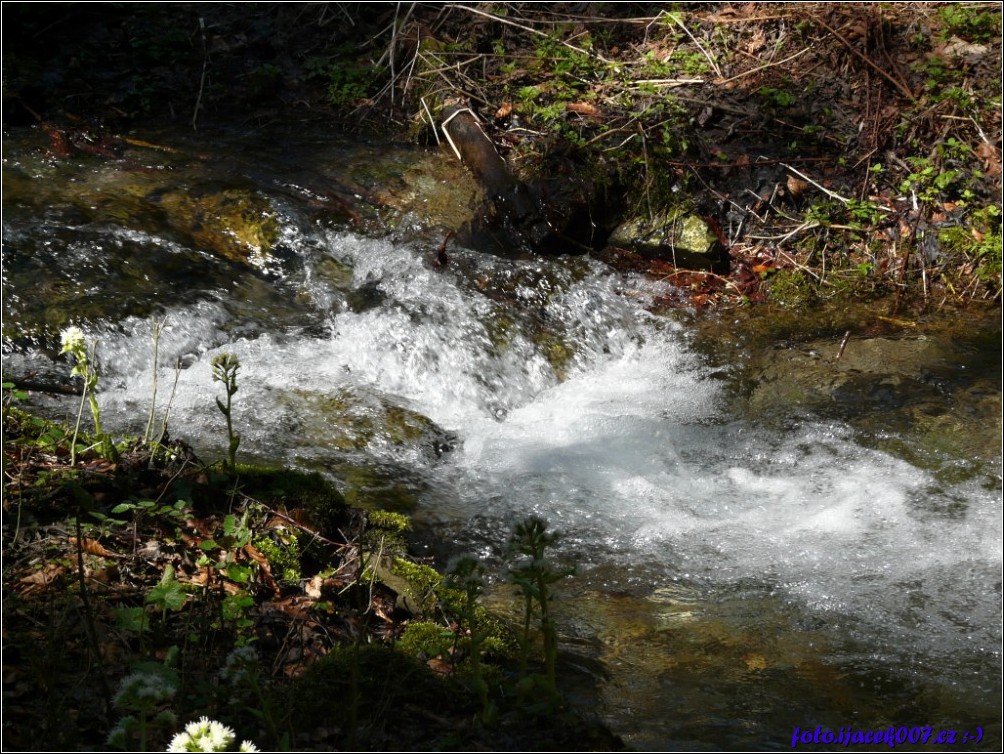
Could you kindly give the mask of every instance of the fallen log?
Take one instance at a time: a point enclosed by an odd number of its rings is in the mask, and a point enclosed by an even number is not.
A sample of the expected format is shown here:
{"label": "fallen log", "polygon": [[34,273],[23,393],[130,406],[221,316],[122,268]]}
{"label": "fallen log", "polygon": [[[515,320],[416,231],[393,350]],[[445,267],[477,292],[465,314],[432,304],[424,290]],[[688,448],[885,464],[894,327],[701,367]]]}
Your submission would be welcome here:
{"label": "fallen log", "polygon": [[482,128],[476,114],[469,108],[451,104],[445,108],[441,128],[455,154],[472,173],[485,190],[487,197],[468,225],[460,230],[458,236],[462,243],[485,249],[504,253],[514,251],[533,252],[546,250],[546,241],[556,233],[546,215],[543,203],[534,191],[513,175],[508,166]]}

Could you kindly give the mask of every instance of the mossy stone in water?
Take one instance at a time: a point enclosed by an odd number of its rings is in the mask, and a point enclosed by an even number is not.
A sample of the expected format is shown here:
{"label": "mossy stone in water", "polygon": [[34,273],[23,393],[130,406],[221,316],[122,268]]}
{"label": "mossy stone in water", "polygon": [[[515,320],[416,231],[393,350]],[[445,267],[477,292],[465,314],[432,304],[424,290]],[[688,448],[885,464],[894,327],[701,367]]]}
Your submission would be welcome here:
{"label": "mossy stone in water", "polygon": [[327,393],[298,389],[287,392],[282,399],[295,415],[299,425],[295,440],[300,446],[314,448],[331,448],[343,451],[355,451],[378,447],[387,447],[412,449],[432,458],[450,449],[454,439],[431,420],[416,411],[396,405],[381,396],[362,390],[340,388]]}
{"label": "mossy stone in water", "polygon": [[195,244],[229,259],[259,267],[266,266],[268,258],[279,236],[279,223],[270,202],[264,197],[251,190],[232,188],[219,191],[192,192],[172,191],[159,196],[159,202],[166,214],[168,222],[172,227],[190,237]]}
{"label": "mossy stone in water", "polygon": [[674,207],[651,216],[641,215],[629,219],[614,230],[608,240],[609,245],[633,250],[645,257],[666,260],[684,268],[709,269],[721,261],[716,237],[703,220],[685,207]]}
{"label": "mossy stone in water", "polygon": [[349,505],[370,510],[387,510],[398,513],[411,514],[417,508],[419,496],[426,487],[426,483],[404,468],[386,464],[371,464],[346,462],[333,464],[330,468],[339,478],[344,487],[344,497]]}

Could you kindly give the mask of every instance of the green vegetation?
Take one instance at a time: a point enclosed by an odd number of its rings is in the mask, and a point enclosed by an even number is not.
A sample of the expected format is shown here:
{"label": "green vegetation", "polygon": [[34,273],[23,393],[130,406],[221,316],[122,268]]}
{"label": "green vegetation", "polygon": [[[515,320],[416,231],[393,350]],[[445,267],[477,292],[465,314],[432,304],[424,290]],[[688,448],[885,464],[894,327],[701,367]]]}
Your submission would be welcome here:
{"label": "green vegetation", "polygon": [[316,78],[325,86],[327,102],[336,107],[352,107],[373,93],[373,87],[378,80],[381,72],[371,65],[355,56],[356,51],[353,46],[340,46],[331,50],[325,55],[308,58],[304,63],[304,69],[308,76]]}
{"label": "green vegetation", "polygon": [[240,442],[240,436],[234,432],[232,420],[232,398],[238,390],[237,381],[237,374],[239,367],[239,363],[236,357],[229,353],[220,353],[211,360],[212,376],[213,381],[222,383],[226,394],[226,403],[221,402],[219,398],[215,398],[217,407],[224,416],[226,421],[228,440],[228,463],[227,467],[232,473],[236,468],[236,452]]}
{"label": "green vegetation", "polygon": [[118,460],[118,451],[109,435],[102,430],[99,405],[95,394],[99,378],[99,373],[96,361],[96,342],[92,341],[88,346],[80,327],[70,327],[62,332],[62,347],[61,354],[69,354],[74,358],[75,363],[70,373],[71,376],[81,376],[83,383],[81,403],[71,443],[71,465],[75,464],[76,452],[76,440],[79,435],[80,421],[85,399],[89,404],[94,426],[94,433],[103,455],[111,461]]}
{"label": "green vegetation", "polygon": [[[524,621],[521,642],[521,679],[517,688],[521,699],[538,687],[544,692],[547,707],[554,711],[560,702],[556,681],[557,631],[549,604],[553,596],[552,585],[572,574],[574,569],[560,567],[547,558],[547,549],[557,541],[559,534],[548,530],[548,524],[544,519],[533,516],[515,526],[508,544],[509,550],[520,559],[510,568],[511,579],[524,599]],[[526,670],[531,641],[530,626],[534,614],[539,616],[540,634],[543,646],[544,674],[531,674]]]}
{"label": "green vegetation", "polygon": [[[518,176],[545,196],[571,191],[578,209],[588,213],[597,245],[622,220],[665,212],[684,194],[721,224],[729,254],[728,285],[692,293],[695,305],[766,302],[774,277],[748,274],[756,266],[808,270],[818,299],[854,296],[846,281],[868,264],[872,292],[897,291],[897,305],[921,308],[956,302],[999,302],[1002,281],[993,274],[993,247],[961,249],[961,235],[995,238],[1000,224],[985,231],[974,226],[973,210],[1000,205],[1000,12],[980,3],[817,6],[796,3],[724,9],[711,5],[673,5],[642,16],[598,3],[572,16],[541,7],[429,3],[412,6],[318,5],[295,15],[265,3],[243,13],[224,5],[116,7],[94,15],[77,6],[11,6],[11,27],[24,29],[5,52],[7,84],[47,126],[52,113],[85,108],[73,81],[90,71],[94,120],[148,116],[173,119],[192,108],[192,81],[199,81],[200,121],[254,112],[269,120],[312,118],[354,129],[439,142],[442,110],[449,100],[470,106]],[[216,205],[185,193],[162,198],[194,218],[180,230],[240,260],[270,248],[277,230],[258,198],[231,191]],[[44,35],[60,56],[43,55],[26,41]],[[109,56],[110,49],[134,50],[140,67]],[[943,256],[929,248],[946,238]]]}
{"label": "green vegetation", "polygon": [[[101,469],[100,444],[87,434],[37,419],[13,405],[24,393],[8,389],[4,397],[4,425],[7,511],[4,529],[12,594],[4,609],[9,652],[32,654],[31,677],[6,702],[34,724],[33,741],[109,743],[118,748],[150,750],[167,745],[190,749],[198,739],[236,742],[236,729],[274,751],[304,746],[317,729],[339,720],[327,745],[384,747],[386,712],[407,704],[456,721],[447,726],[416,724],[415,748],[453,746],[491,738],[493,729],[528,715],[542,724],[562,706],[556,678],[557,632],[549,604],[554,584],[568,572],[549,565],[544,551],[556,538],[538,518],[516,527],[512,541],[514,582],[526,601],[526,620],[521,633],[479,605],[489,575],[481,561],[464,557],[451,564],[446,575],[407,556],[408,517],[389,511],[353,511],[321,475],[235,463],[207,467],[190,455],[179,463],[179,447],[129,438],[120,466]],[[220,356],[213,365],[229,397],[236,393],[236,359]],[[99,691],[86,700],[68,701],[61,688],[91,676]],[[77,536],[51,541],[31,533],[69,517]],[[543,671],[531,671],[532,617],[539,616]],[[70,613],[82,615],[88,641],[74,640]],[[31,632],[38,624],[50,625],[48,645],[38,647]],[[227,417],[233,406],[217,398],[217,408]],[[287,637],[282,642],[262,641],[267,636]]]}
{"label": "green vegetation", "polygon": [[988,42],[994,36],[1000,36],[1001,30],[1001,15],[998,7],[996,11],[979,4],[960,4],[948,4],[938,9],[938,15],[944,26],[940,36],[946,37],[955,35],[965,40],[976,42]]}

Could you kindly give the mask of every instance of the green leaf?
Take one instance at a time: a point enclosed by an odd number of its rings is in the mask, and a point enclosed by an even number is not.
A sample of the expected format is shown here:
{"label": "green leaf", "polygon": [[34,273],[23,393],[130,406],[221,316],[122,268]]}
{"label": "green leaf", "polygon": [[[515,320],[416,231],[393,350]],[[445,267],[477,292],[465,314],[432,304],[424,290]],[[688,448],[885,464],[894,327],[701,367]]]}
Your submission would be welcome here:
{"label": "green leaf", "polygon": [[246,583],[250,580],[252,568],[235,563],[227,564],[226,571],[227,578],[237,583]]}
{"label": "green leaf", "polygon": [[160,605],[164,608],[174,611],[180,610],[187,603],[187,596],[179,582],[176,581],[174,568],[168,563],[159,584],[151,589],[144,600],[148,604]]}
{"label": "green leaf", "polygon": [[120,607],[115,610],[116,622],[119,629],[139,633],[143,631],[148,627],[145,618],[145,610],[141,607]]}

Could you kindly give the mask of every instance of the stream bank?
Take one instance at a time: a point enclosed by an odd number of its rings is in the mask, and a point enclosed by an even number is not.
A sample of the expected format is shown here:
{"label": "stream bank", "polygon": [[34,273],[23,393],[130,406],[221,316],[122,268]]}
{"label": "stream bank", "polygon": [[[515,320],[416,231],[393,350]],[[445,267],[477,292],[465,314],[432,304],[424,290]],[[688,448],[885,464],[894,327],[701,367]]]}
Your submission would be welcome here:
{"label": "stream bank", "polygon": [[[949,315],[947,326],[882,283],[881,253],[864,245],[847,276],[855,294],[891,292],[859,310],[826,300],[786,247],[731,248],[734,278],[606,249],[580,255],[483,254],[448,238],[484,206],[484,188],[443,148],[339,137],[298,124],[273,128],[134,129],[96,147],[73,125],[66,141],[39,127],[5,132],[5,369],[51,383],[64,380],[69,366],[58,354],[60,330],[75,323],[97,342],[102,375],[98,396],[107,426],[118,436],[143,434],[155,375],[161,386],[153,411],[208,460],[225,456],[225,429],[211,397],[213,357],[233,352],[243,365],[234,413],[241,462],[280,463],[319,474],[349,501],[413,515],[412,548],[442,566],[459,553],[474,553],[493,573],[485,601],[518,620],[504,577],[505,544],[514,520],[541,514],[563,533],[553,558],[578,573],[555,588],[563,691],[571,705],[594,711],[633,748],[788,746],[792,728],[862,719],[868,726],[935,724],[962,729],[981,724],[988,750],[998,743],[999,655],[1000,309]],[[763,172],[739,156],[727,168],[767,186],[783,183],[772,152]],[[73,422],[78,402],[32,394],[33,409]],[[590,114],[577,94],[560,117],[576,127]],[[93,553],[92,576],[115,580],[111,556]],[[667,193],[687,192],[679,171],[660,172]],[[159,366],[152,364],[150,331],[163,321]],[[673,217],[652,232],[674,248]],[[823,218],[832,225],[851,220],[841,204]],[[298,580],[291,600],[317,601]],[[536,172],[508,154],[522,181]],[[886,244],[870,225],[853,233]],[[964,319],[969,335],[950,330],[951,319]],[[939,167],[954,170],[955,155],[939,155]],[[911,280],[925,271],[911,251]],[[80,623],[59,624],[80,642]],[[534,107],[548,105],[548,92],[538,91]],[[633,145],[654,134],[648,121]]]}

